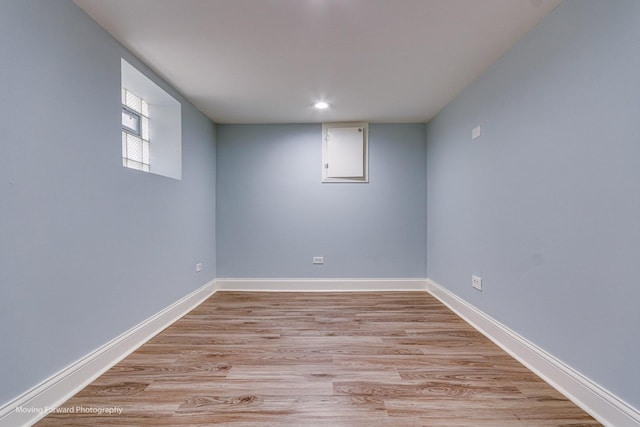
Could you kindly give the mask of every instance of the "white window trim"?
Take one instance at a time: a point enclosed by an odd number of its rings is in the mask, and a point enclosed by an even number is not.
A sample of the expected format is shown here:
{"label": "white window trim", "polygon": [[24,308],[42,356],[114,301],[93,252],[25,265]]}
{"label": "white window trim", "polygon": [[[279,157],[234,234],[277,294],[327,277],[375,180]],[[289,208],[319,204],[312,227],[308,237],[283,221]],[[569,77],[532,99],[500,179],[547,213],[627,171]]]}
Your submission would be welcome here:
{"label": "white window trim", "polygon": [[149,106],[150,127],[149,131],[152,147],[150,147],[150,160],[151,168],[150,173],[180,180],[182,179],[182,128],[181,103],[122,58],[121,63],[121,86],[129,90],[147,102]]}

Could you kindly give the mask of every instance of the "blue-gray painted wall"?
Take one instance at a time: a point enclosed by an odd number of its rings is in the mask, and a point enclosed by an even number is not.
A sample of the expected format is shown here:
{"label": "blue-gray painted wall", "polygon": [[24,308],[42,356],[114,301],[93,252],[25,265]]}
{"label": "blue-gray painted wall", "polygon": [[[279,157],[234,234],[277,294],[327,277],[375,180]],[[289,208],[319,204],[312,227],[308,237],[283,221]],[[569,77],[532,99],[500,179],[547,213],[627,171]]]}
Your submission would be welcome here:
{"label": "blue-gray painted wall", "polygon": [[[425,124],[370,124],[369,129],[369,183],[321,183],[322,147],[322,127],[318,124],[303,125],[217,125],[217,231],[218,277],[227,278],[420,278],[426,275],[426,216]],[[312,265],[312,256],[324,256],[324,265]]]}
{"label": "blue-gray painted wall", "polygon": [[[0,111],[0,406],[172,303],[215,278],[215,125],[134,58],[70,0],[0,1],[0,78],[3,100]],[[121,158],[120,109],[120,56],[139,68],[182,103],[183,180],[179,181],[123,168]],[[205,271],[195,274],[195,263],[202,260]]]}
{"label": "blue-gray painted wall", "polygon": [[[640,289],[637,270],[640,256],[640,1],[565,0],[551,14],[429,123],[427,132],[428,232],[428,276],[630,403],[640,409]],[[482,294],[471,288],[471,274],[484,277]],[[471,128],[482,125],[482,137],[472,142]]]}

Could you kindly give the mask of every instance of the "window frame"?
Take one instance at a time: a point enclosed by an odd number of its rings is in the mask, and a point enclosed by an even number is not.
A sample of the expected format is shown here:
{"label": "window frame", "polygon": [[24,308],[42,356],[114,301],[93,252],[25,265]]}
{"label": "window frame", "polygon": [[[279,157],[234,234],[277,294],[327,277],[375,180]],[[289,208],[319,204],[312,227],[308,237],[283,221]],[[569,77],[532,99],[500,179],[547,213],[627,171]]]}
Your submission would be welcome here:
{"label": "window frame", "polygon": [[[121,89],[125,88],[147,103],[148,110],[142,109],[143,116],[150,117],[148,124],[149,138],[151,142],[149,154],[149,162],[152,166],[149,173],[177,180],[182,180],[182,106],[180,101],[170,94],[168,89],[163,88],[164,82],[157,83],[121,56]],[[143,136],[146,131],[144,123],[141,123]],[[134,133],[129,134],[138,138]]]}
{"label": "window frame", "polygon": [[[150,131],[149,105],[145,99],[124,86],[121,89],[122,112],[132,115],[137,117],[137,129],[132,128],[121,122],[122,150],[122,163],[124,167],[149,173],[151,172],[151,153]],[[136,159],[129,156],[129,144],[134,143],[140,143],[140,160]],[[139,100],[140,106],[139,111],[127,104],[128,94]],[[146,133],[143,129],[146,121]]]}
{"label": "window frame", "polygon": [[135,116],[137,118],[136,122],[138,126],[136,128],[132,128],[123,123],[122,124],[122,130],[126,132],[137,136],[142,138],[142,114],[137,112],[131,108],[124,104],[122,104],[122,112],[127,114],[131,116]]}

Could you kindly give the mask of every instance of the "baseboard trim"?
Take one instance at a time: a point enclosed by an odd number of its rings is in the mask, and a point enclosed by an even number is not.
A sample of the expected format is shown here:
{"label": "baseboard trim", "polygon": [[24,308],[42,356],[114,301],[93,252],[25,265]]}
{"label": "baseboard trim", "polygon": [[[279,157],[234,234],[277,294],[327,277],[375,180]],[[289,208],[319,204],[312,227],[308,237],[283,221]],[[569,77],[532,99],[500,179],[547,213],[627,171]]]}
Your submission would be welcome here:
{"label": "baseboard trim", "polygon": [[446,289],[432,280],[427,279],[427,291],[513,357],[604,425],[614,427],[640,427],[640,412],[636,409],[531,342]]}
{"label": "baseboard trim", "polygon": [[370,279],[366,278],[356,279],[238,279],[223,279],[216,280],[218,290],[233,291],[276,292],[350,292],[373,291],[426,291],[426,279]]}
{"label": "baseboard trim", "polygon": [[518,334],[430,279],[218,279],[208,283],[124,333],[0,408],[0,427],[31,425],[45,416],[46,412],[17,412],[16,408],[56,408],[99,376],[157,334],[190,311],[218,290],[277,292],[348,292],[371,291],[427,291],[504,350],[604,425],[614,427],[640,427],[640,411],[630,405]]}
{"label": "baseboard trim", "polygon": [[[214,293],[216,293],[215,280],[208,283],[147,319],[51,377],[0,408],[0,427],[8,426],[25,426],[32,425],[40,419],[47,415],[46,408],[55,408],[59,406],[110,368],[174,322],[190,311]],[[18,408],[33,408],[33,413],[28,409],[17,412]]]}

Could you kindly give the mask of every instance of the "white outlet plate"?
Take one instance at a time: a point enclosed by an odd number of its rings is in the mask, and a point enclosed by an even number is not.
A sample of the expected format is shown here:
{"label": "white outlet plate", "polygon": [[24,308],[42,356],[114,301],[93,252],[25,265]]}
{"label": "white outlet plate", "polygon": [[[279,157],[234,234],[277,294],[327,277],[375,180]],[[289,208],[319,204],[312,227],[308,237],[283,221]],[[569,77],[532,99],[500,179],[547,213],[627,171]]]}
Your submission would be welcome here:
{"label": "white outlet plate", "polygon": [[478,289],[476,290],[482,291],[482,278],[478,276],[472,275],[472,284],[473,288]]}
{"label": "white outlet plate", "polygon": [[313,257],[313,264],[323,264],[324,262],[324,260],[322,256],[315,256],[317,257]]}
{"label": "white outlet plate", "polygon": [[202,262],[198,262],[197,264],[196,262],[196,269],[195,267],[196,272],[201,272],[203,268],[203,266]]}
{"label": "white outlet plate", "polygon": [[472,129],[472,139],[476,139],[481,136],[481,128],[482,127],[478,126]]}

